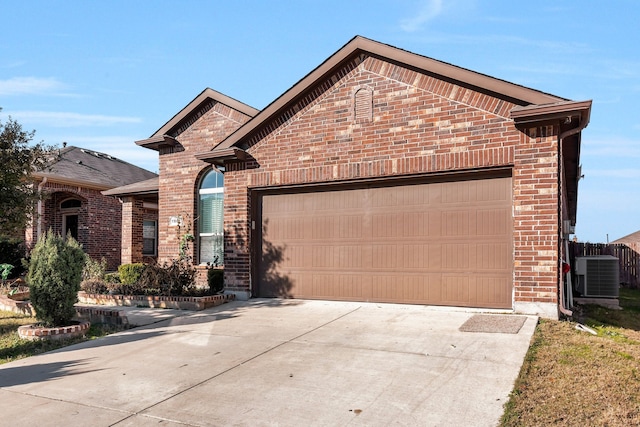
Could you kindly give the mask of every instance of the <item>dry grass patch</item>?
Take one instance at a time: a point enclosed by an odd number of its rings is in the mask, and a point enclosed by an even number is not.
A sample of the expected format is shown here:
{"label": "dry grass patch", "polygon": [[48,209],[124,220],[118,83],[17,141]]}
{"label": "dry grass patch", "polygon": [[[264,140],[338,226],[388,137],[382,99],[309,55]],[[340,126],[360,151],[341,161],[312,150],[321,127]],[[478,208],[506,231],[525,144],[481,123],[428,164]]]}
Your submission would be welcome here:
{"label": "dry grass patch", "polygon": [[595,336],[575,329],[576,322],[542,320],[537,327],[532,343],[505,411],[501,426],[627,426],[640,425],[640,311],[640,292],[625,290],[620,301],[625,310],[617,311],[595,306],[583,306],[578,312],[582,322],[592,327],[599,333]]}
{"label": "dry grass patch", "polygon": [[85,337],[80,337],[67,340],[41,341],[32,341],[21,339],[18,335],[17,331],[18,327],[23,325],[37,323],[37,318],[0,310],[0,364],[42,353],[53,350],[73,344],[100,337],[123,329],[122,327],[118,327],[106,325],[92,325]]}

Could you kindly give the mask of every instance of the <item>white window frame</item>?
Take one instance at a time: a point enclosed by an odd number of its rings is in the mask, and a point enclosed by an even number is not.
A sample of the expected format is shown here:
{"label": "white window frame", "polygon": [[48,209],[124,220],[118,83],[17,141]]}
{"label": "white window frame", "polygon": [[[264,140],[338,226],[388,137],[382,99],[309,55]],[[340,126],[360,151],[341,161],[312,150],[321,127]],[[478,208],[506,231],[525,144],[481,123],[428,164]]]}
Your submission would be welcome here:
{"label": "white window frame", "polygon": [[[221,187],[198,189],[198,212],[200,212],[201,206],[201,196],[205,195],[214,194],[224,194],[224,180],[223,182],[223,186]],[[202,261],[201,256],[201,237],[213,237],[218,235],[218,233],[204,233],[200,232],[201,224],[201,219],[199,219],[198,224],[198,261],[200,265],[206,265],[208,261]],[[204,179],[209,173],[218,173],[222,174],[225,169],[219,168],[221,169],[213,169],[204,174],[202,179],[200,182],[200,187]],[[224,232],[223,230],[221,237],[225,238],[224,237]],[[223,217],[224,215],[224,201],[223,203]],[[224,258],[221,263],[221,265],[224,265]],[[224,252],[224,246],[223,249]]]}

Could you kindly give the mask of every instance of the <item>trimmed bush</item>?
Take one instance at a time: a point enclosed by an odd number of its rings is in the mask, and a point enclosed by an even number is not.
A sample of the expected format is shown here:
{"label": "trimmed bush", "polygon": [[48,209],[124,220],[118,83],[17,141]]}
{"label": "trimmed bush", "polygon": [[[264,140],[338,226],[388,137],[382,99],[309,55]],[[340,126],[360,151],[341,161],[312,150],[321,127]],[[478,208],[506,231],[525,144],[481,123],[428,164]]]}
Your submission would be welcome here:
{"label": "trimmed bush", "polygon": [[142,263],[134,263],[130,264],[123,264],[118,267],[118,272],[119,278],[121,283],[125,285],[133,285],[137,283],[140,277],[146,266]]}
{"label": "trimmed bush", "polygon": [[217,294],[222,292],[224,288],[224,270],[221,269],[209,268],[207,272],[207,279],[210,291],[213,294]]}
{"label": "trimmed bush", "polygon": [[49,230],[38,242],[32,251],[27,280],[29,284],[31,302],[38,319],[47,326],[68,326],[75,314],[74,305],[77,301],[77,296],[82,278],[82,273],[85,262],[85,255],[80,244],[72,238],[65,239],[55,234]]}

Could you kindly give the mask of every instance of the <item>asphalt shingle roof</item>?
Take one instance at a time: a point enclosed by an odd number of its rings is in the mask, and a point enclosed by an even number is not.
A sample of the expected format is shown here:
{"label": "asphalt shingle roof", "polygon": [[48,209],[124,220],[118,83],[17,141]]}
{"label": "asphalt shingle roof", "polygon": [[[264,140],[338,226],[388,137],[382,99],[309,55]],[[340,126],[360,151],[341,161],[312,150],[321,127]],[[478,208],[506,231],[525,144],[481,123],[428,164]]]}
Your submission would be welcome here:
{"label": "asphalt shingle roof", "polygon": [[110,155],[73,146],[68,146],[61,149],[55,162],[48,168],[35,174],[40,177],[47,177],[51,179],[61,179],[108,188],[113,188],[138,182],[158,177],[158,175],[147,170],[131,164]]}
{"label": "asphalt shingle roof", "polygon": [[127,185],[118,187],[108,190],[101,192],[105,195],[122,196],[126,195],[149,194],[157,194],[159,190],[159,177],[155,177],[148,180],[142,181]]}

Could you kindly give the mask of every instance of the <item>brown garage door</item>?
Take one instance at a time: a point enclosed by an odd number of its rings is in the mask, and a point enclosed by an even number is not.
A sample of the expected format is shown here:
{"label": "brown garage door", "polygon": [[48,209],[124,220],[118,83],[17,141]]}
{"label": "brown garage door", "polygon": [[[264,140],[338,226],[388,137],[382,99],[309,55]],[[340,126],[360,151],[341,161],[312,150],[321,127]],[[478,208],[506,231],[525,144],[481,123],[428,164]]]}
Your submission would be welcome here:
{"label": "brown garage door", "polygon": [[511,178],[488,179],[294,193],[265,194],[260,197],[262,220],[262,255],[258,261],[258,296],[286,296],[301,298],[506,308],[512,306],[512,255]]}

